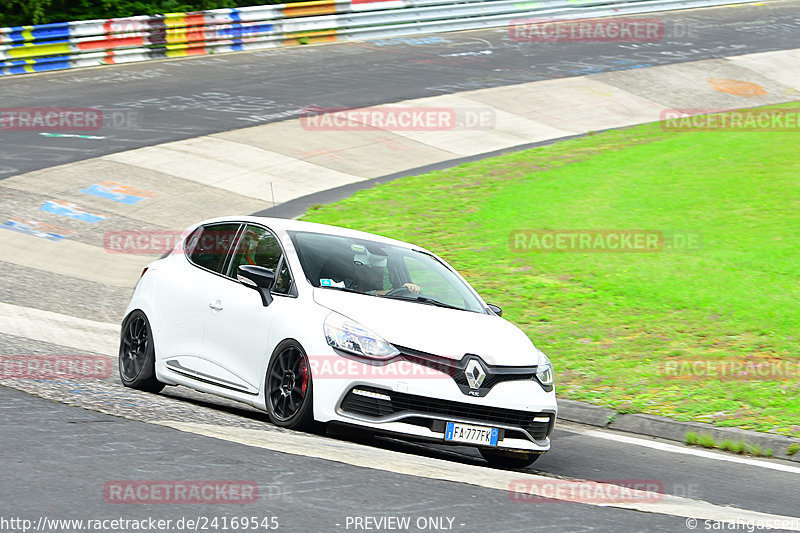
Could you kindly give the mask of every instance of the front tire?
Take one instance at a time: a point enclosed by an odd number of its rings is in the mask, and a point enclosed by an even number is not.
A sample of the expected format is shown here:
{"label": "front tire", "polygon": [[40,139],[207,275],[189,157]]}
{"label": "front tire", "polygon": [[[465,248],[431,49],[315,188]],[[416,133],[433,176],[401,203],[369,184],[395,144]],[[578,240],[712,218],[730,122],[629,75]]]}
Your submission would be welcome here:
{"label": "front tire", "polygon": [[267,412],[271,422],[277,426],[290,429],[307,431],[315,429],[316,425],[313,415],[313,383],[308,358],[302,348],[294,341],[289,340],[281,343],[275,350],[268,366],[265,384],[265,400]]}
{"label": "front tire", "polygon": [[490,466],[506,469],[519,469],[528,467],[536,461],[543,454],[534,452],[515,452],[480,448],[479,451],[483,458],[488,462]]}
{"label": "front tire", "polygon": [[129,315],[124,322],[122,327],[119,354],[119,373],[123,386],[154,393],[160,392],[166,386],[155,378],[155,352],[152,331],[146,316],[141,310],[136,310]]}

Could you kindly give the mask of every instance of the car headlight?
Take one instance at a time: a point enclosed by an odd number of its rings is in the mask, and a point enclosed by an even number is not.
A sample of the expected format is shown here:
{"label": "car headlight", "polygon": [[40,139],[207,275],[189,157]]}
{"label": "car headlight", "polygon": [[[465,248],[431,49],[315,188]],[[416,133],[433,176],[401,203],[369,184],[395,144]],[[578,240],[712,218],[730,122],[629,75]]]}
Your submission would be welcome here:
{"label": "car headlight", "polygon": [[536,377],[546,390],[551,389],[554,384],[554,373],[553,369],[552,364],[549,359],[543,353],[544,362],[538,366],[536,373]]}
{"label": "car headlight", "polygon": [[334,348],[358,355],[378,359],[389,359],[399,354],[398,350],[378,335],[356,322],[336,313],[331,313],[324,321],[324,331],[327,343]]}

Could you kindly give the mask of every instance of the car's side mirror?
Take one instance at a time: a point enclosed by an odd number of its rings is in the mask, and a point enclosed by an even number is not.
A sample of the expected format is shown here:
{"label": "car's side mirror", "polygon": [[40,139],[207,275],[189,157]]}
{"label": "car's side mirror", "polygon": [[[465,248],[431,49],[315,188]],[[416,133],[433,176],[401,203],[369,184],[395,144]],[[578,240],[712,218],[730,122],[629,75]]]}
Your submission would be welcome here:
{"label": "car's side mirror", "polygon": [[258,291],[261,296],[263,306],[268,306],[273,300],[270,290],[274,286],[275,276],[273,271],[264,267],[252,265],[239,265],[237,271],[237,278],[239,282],[246,286]]}
{"label": "car's side mirror", "polygon": [[487,304],[488,308],[495,314],[498,316],[502,316],[502,309],[498,306],[491,304]]}

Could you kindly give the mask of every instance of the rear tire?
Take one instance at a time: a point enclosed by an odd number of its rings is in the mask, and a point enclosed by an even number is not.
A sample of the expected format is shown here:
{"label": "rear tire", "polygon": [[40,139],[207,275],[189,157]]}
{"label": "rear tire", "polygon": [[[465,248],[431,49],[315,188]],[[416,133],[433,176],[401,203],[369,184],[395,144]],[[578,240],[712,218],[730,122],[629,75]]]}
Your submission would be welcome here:
{"label": "rear tire", "polygon": [[123,385],[135,389],[155,393],[159,392],[166,386],[155,378],[155,351],[151,328],[146,316],[141,310],[134,310],[125,320],[122,327],[119,354],[119,373]]}
{"label": "rear tire", "polygon": [[319,428],[313,417],[313,383],[308,358],[299,344],[291,340],[287,340],[278,345],[275,350],[268,366],[265,382],[265,402],[268,415],[272,423],[283,428],[305,431],[313,431]]}
{"label": "rear tire", "polygon": [[507,469],[519,469],[528,467],[536,461],[543,454],[534,452],[518,452],[495,450],[480,448],[479,451],[483,458],[488,462],[490,466]]}

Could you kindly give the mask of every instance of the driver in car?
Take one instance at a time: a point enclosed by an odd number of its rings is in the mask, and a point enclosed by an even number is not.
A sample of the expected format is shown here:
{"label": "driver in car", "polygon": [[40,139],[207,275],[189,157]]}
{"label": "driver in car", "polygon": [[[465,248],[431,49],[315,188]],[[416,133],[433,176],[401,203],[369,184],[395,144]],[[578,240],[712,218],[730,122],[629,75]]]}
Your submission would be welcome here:
{"label": "driver in car", "polygon": [[368,253],[366,254],[359,254],[355,255],[354,260],[356,276],[356,282],[353,288],[359,292],[374,295],[383,295],[395,290],[403,288],[407,289],[412,294],[420,294],[420,287],[412,283],[405,283],[400,287],[389,289],[383,289],[384,283],[384,273],[387,262],[387,257]]}

